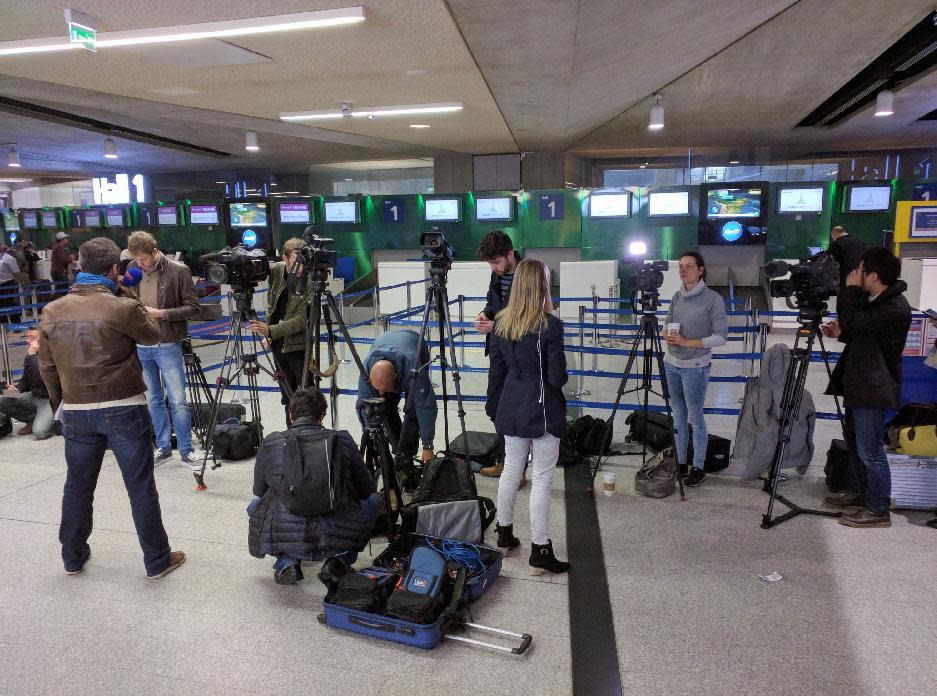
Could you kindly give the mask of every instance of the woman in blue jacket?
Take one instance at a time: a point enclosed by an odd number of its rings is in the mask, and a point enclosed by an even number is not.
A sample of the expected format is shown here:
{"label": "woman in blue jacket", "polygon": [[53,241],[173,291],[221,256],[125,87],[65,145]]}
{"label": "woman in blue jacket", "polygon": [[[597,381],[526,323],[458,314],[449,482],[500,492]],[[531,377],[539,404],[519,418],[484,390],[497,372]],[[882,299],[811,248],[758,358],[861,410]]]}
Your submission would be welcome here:
{"label": "woman in blue jacket", "polygon": [[567,572],[570,565],[555,558],[549,534],[549,513],[552,481],[559,452],[559,444],[567,429],[565,398],[562,389],[568,380],[563,343],[563,323],[552,315],[549,269],[541,261],[525,259],[517,267],[508,305],[496,315],[490,348],[490,367],[486,413],[494,420],[496,431],[505,437],[505,463],[498,490],[498,546],[505,550],[518,547],[520,542],[513,534],[513,512],[518,486],[530,452],[533,474],[530,498],[530,512],[532,548],[529,562],[531,575],[540,575],[544,569],[553,573]]}

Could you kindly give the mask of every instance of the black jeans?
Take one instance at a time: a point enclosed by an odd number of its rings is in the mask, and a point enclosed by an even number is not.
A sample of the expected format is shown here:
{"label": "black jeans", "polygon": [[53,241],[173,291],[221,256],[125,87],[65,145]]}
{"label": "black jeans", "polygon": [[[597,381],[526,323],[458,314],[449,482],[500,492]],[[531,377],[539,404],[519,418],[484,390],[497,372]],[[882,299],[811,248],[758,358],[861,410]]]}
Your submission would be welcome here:
{"label": "black jeans", "polygon": [[170,546],[161,518],[161,512],[155,482],[151,424],[146,405],[76,411],[64,410],[63,421],[67,474],[64,487],[59,538],[62,545],[62,556],[66,571],[79,571],[90,555],[88,540],[93,528],[93,505],[94,493],[106,448],[110,446],[117,460],[130,501],[132,514],[147,574],[152,575],[163,571],[169,564]]}

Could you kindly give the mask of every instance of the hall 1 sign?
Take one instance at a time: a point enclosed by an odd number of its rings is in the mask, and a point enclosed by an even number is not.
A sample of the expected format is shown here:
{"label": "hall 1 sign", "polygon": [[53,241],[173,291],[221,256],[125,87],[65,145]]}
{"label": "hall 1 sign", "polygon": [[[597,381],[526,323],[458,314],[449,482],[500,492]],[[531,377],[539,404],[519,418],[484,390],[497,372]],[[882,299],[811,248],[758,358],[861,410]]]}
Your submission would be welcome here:
{"label": "hall 1 sign", "polygon": [[917,201],[937,201],[937,183],[925,183],[923,184],[917,184],[914,186],[911,199]]}
{"label": "hall 1 sign", "polygon": [[[108,177],[94,177],[92,181],[94,204],[99,205],[105,205],[139,203],[146,202],[146,178],[141,174],[135,174],[131,180],[126,173],[120,173],[115,176],[115,182],[109,181]],[[131,183],[133,188],[133,197],[131,197]]]}
{"label": "hall 1 sign", "polygon": [[564,198],[563,194],[540,194],[539,219],[544,221],[549,220],[564,220]]}
{"label": "hall 1 sign", "polygon": [[383,206],[384,220],[385,224],[400,224],[405,222],[405,199],[401,198],[386,198],[383,202]]}

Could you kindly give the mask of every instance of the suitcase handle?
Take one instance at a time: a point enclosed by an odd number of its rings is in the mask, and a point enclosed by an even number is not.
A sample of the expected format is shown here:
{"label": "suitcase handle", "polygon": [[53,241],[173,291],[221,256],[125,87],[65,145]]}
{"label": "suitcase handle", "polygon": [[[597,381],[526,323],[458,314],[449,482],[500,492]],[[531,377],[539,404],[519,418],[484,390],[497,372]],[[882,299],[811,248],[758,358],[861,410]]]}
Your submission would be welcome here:
{"label": "suitcase handle", "polygon": [[349,622],[360,626],[392,633],[396,632],[396,626],[392,623],[366,620],[354,615],[349,615],[348,619]]}

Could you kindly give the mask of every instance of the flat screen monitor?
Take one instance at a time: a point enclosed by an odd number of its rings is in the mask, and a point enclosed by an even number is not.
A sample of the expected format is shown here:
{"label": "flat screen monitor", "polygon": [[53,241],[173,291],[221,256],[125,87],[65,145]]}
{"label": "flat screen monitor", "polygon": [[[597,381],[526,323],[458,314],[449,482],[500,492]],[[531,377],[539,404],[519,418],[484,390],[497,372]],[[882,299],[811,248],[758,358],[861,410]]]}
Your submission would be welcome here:
{"label": "flat screen monitor", "polygon": [[848,205],[847,212],[877,212],[886,211],[890,208],[891,187],[886,185],[882,186],[862,186],[854,185],[849,188]]}
{"label": "flat screen monitor", "polygon": [[513,218],[513,197],[480,197],[476,199],[476,218],[480,221],[511,221]]}
{"label": "flat screen monitor", "polygon": [[710,219],[737,218],[760,218],[762,214],[762,188],[719,188],[708,190],[706,194],[706,217]]}
{"label": "flat screen monitor", "polygon": [[157,220],[156,221],[159,226],[179,226],[179,210],[177,205],[161,205],[156,208],[157,216]]}
{"label": "flat screen monitor", "polygon": [[14,210],[9,209],[2,211],[3,227],[8,232],[16,232],[20,231],[20,227],[18,214]]}
{"label": "flat screen monitor", "polygon": [[822,252],[823,250],[822,246],[808,246],[807,249],[809,256],[814,256]]}
{"label": "flat screen monitor", "polygon": [[778,188],[778,213],[821,213],[823,209],[824,188],[820,187],[814,188]]}
{"label": "flat screen monitor", "polygon": [[190,216],[190,224],[195,225],[217,225],[219,222],[219,205],[193,204],[189,208]]}
{"label": "flat screen monitor", "polygon": [[231,227],[267,227],[267,207],[265,202],[236,202],[229,204],[230,221]]}
{"label": "flat screen monitor", "polygon": [[460,208],[460,200],[457,198],[429,198],[425,200],[425,220],[431,222],[456,222],[461,219]]}
{"label": "flat screen monitor", "polygon": [[686,216],[690,214],[690,195],[689,191],[670,191],[666,192],[650,192],[648,200],[648,214],[650,217],[669,216]]}
{"label": "flat screen monitor", "polygon": [[38,211],[32,210],[28,211],[22,211],[22,225],[24,230],[34,230],[39,228],[39,218]]}
{"label": "flat screen monitor", "polygon": [[324,206],[325,214],[325,222],[330,223],[355,223],[359,222],[359,205],[355,199],[350,201],[326,201]]}
{"label": "flat screen monitor", "polygon": [[86,209],[82,211],[82,220],[85,226],[91,228],[100,228],[102,225],[102,217],[100,209]]}
{"label": "flat screen monitor", "polygon": [[311,223],[311,211],[309,202],[304,201],[302,202],[281,202],[279,205],[279,222],[282,224],[300,224],[307,225]]}
{"label": "flat screen monitor", "polygon": [[627,217],[630,212],[630,193],[626,192],[620,193],[594,193],[589,198],[589,217],[598,218]]}
{"label": "flat screen monitor", "polygon": [[59,218],[57,210],[45,210],[41,212],[42,226],[47,230],[59,228]]}
{"label": "flat screen monitor", "polygon": [[121,208],[108,208],[106,211],[106,215],[107,227],[125,227],[126,225],[125,209]]}

